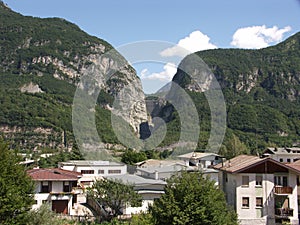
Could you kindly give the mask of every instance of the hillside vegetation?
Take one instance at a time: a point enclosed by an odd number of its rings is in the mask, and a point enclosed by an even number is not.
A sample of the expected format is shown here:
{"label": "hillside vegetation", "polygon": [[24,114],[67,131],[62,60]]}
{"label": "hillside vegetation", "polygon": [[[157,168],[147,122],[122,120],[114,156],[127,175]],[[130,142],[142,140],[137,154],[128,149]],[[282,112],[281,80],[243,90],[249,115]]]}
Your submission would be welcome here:
{"label": "hillside vegetation", "polygon": [[[11,143],[11,147],[24,149],[43,148],[72,148],[74,141],[72,130],[72,108],[73,98],[80,75],[81,68],[86,67],[99,55],[112,49],[111,45],[103,40],[89,35],[82,31],[78,26],[60,18],[48,18],[44,19],[21,15],[11,10],[1,2],[0,7],[0,112],[0,133]],[[101,119],[97,119],[97,126],[103,142],[114,143],[118,142],[112,130],[110,120],[110,112],[101,105],[111,104],[113,97],[103,90],[99,95],[96,117]]]}
{"label": "hillside vegetation", "polygon": [[[283,42],[271,47],[257,50],[231,49],[218,49],[202,51],[195,53],[207,64],[214,74],[218,81],[221,87],[225,98],[227,111],[227,132],[221,149],[221,153],[230,156],[241,153],[256,153],[268,146],[291,146],[300,143],[300,33],[298,33]],[[189,76],[179,69],[177,73],[172,80],[185,88],[193,100],[198,110],[201,130],[198,145],[199,150],[206,148],[210,130],[210,111],[209,106],[204,94],[194,88],[193,82]],[[164,141],[164,144],[171,144],[177,141],[180,133],[180,119],[174,110],[167,120],[170,131]],[[160,114],[164,115],[166,111],[170,111],[169,106],[164,106]]]}

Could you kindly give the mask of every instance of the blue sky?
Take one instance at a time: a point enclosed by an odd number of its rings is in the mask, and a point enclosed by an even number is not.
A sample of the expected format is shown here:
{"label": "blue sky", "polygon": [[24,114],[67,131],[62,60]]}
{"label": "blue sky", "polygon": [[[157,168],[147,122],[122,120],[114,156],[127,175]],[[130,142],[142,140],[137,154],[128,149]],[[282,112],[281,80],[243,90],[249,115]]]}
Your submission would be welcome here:
{"label": "blue sky", "polygon": [[[75,23],[82,29],[88,33],[108,41],[115,47],[138,41],[151,40],[167,41],[176,44],[193,51],[210,48],[260,48],[276,44],[300,30],[300,0],[251,0],[246,1],[236,0],[208,0],[204,1],[198,0],[187,0],[183,1],[173,0],[165,0],[161,1],[155,0],[88,0],[84,1],[64,0],[43,0],[4,0],[10,8],[24,15],[43,17],[61,17]],[[141,77],[144,88],[147,93],[154,92],[170,80],[176,68],[172,70],[172,62],[167,65],[163,64],[157,65],[148,63],[133,65]],[[168,54],[180,54],[175,49],[171,49]]]}

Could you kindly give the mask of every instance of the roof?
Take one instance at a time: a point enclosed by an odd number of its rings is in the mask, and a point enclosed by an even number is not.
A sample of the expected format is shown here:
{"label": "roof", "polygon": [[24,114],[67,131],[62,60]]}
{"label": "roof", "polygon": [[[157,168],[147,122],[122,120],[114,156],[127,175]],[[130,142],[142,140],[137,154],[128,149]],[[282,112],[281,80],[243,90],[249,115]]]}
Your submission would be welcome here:
{"label": "roof", "polygon": [[219,156],[218,154],[206,152],[191,152],[189,153],[177,156],[179,158],[185,158],[189,159],[192,158],[197,159],[209,156]]}
{"label": "roof", "polygon": [[165,185],[166,183],[166,182],[162,180],[148,179],[142,177],[137,175],[127,174],[123,174],[125,175],[115,175],[107,177],[105,178],[108,179],[115,179],[120,180],[124,183],[129,183],[134,185],[135,186],[140,186],[152,184],[152,185],[154,184]]}
{"label": "roof", "polygon": [[151,159],[147,159],[149,160],[142,161],[135,164],[136,165],[140,167],[152,167],[167,166],[176,164],[180,164],[184,165],[184,163],[180,160],[161,160]]}
{"label": "roof", "polygon": [[141,171],[149,173],[153,173],[158,172],[158,173],[177,172],[185,170],[191,171],[195,169],[192,167],[176,164],[173,165],[165,166],[152,167],[144,168],[137,168],[138,171]]}
{"label": "roof", "polygon": [[267,154],[285,155],[287,154],[289,155],[291,154],[296,155],[300,155],[300,148],[298,147],[287,147],[281,148],[269,147],[262,153],[266,155]]}
{"label": "roof", "polygon": [[72,171],[65,170],[58,168],[39,168],[41,169],[36,169],[28,170],[27,173],[33,180],[40,181],[76,181],[81,177],[81,173]]}
{"label": "roof", "polygon": [[290,166],[290,163],[289,165],[281,163],[273,159],[268,157],[262,158],[256,156],[244,155],[240,155],[233,158],[222,163],[220,163],[212,167],[215,169],[228,172],[231,173],[238,173],[261,164],[261,163],[265,162],[269,162],[275,165],[286,169],[291,170],[297,173],[300,173],[300,170],[295,167]]}
{"label": "roof", "polygon": [[58,163],[65,166],[69,165],[80,166],[124,166],[125,164],[117,162],[109,161],[100,161],[84,160],[69,160],[71,161],[63,162]]}
{"label": "roof", "polygon": [[295,161],[291,163],[287,164],[289,166],[299,171],[300,171],[300,160],[296,160],[298,161]]}

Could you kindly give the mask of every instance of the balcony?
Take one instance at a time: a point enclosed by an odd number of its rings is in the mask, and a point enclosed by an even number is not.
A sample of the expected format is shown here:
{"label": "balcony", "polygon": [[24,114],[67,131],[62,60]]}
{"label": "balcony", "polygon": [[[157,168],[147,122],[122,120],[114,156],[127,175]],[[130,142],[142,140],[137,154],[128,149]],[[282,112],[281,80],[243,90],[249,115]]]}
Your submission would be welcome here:
{"label": "balcony", "polygon": [[285,218],[292,217],[293,215],[293,209],[289,208],[276,208],[275,211],[275,217],[284,219]]}
{"label": "balcony", "polygon": [[275,186],[274,189],[274,193],[277,194],[281,195],[292,194],[293,188],[288,186],[282,186],[284,187],[280,186]]}

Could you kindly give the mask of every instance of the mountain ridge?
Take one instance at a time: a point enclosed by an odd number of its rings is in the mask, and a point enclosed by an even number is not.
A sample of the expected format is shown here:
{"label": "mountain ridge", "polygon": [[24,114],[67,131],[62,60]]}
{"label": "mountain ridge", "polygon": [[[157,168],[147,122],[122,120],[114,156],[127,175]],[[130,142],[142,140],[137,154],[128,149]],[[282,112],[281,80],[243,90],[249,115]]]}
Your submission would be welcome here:
{"label": "mountain ridge", "polygon": [[[2,2],[0,8],[0,73],[1,87],[0,101],[1,105],[0,116],[0,131],[4,137],[8,139],[13,147],[30,149],[37,148],[55,148],[70,149],[75,144],[72,126],[72,107],[74,94],[77,87],[82,88],[86,87],[78,85],[82,76],[96,68],[99,73],[94,77],[96,84],[95,88],[101,89],[95,110],[96,116],[96,126],[103,143],[114,144],[120,144],[112,129],[110,116],[115,97],[122,94],[122,89],[129,86],[133,90],[130,95],[126,93],[122,96],[128,100],[126,104],[121,105],[123,111],[117,112],[120,117],[131,125],[134,132],[139,133],[139,124],[147,120],[146,107],[143,103],[144,97],[140,80],[137,76],[135,71],[120,54],[116,52],[108,42],[88,34],[80,29],[77,25],[60,18],[40,18],[22,15],[11,10]],[[101,73],[111,72],[112,76],[107,80],[100,77]],[[134,105],[136,100],[140,102],[139,106]],[[114,53],[114,58],[110,58],[110,52]],[[118,69],[119,64],[124,65]]]}
{"label": "mountain ridge", "polygon": [[[225,98],[227,109],[227,130],[221,151],[225,155],[234,156],[233,149],[234,142],[238,144],[243,153],[256,153],[269,145],[282,146],[289,146],[300,143],[300,125],[299,121],[300,117],[300,36],[299,32],[277,45],[255,50],[241,49],[214,49],[197,52],[183,59],[172,81],[181,86],[190,95],[198,110],[201,128],[197,150],[207,149],[207,143],[210,131],[210,113],[209,105],[205,97],[203,87],[209,87],[210,84],[204,82],[202,87],[192,80],[190,75],[180,69],[189,64],[192,69],[194,63],[188,59],[194,55],[199,57],[206,63],[213,73],[220,85]],[[169,129],[176,129],[180,124],[180,120],[174,109],[170,113],[170,107],[167,103],[165,106],[160,106],[160,113],[155,114],[168,115],[165,119]],[[163,145],[168,145],[177,142],[180,131],[175,134],[170,132],[164,140]],[[211,82],[209,78],[206,82]]]}

